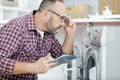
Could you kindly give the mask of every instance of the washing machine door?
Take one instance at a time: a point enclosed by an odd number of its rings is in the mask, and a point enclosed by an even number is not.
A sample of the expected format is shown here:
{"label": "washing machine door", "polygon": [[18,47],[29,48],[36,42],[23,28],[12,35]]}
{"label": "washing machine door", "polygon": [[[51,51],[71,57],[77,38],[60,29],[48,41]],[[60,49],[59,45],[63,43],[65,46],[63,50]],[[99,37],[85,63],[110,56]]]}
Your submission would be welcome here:
{"label": "washing machine door", "polygon": [[100,64],[99,59],[100,61],[99,52],[98,48],[93,48],[89,46],[90,47],[85,48],[83,52],[82,53],[81,58],[82,56],[82,60],[83,74],[83,80],[100,80]]}

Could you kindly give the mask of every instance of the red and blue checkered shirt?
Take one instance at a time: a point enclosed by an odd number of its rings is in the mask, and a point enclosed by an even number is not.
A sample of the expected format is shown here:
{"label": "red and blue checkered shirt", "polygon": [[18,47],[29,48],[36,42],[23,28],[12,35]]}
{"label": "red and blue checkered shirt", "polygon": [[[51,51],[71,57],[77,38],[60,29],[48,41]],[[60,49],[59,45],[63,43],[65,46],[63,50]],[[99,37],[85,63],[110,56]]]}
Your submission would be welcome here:
{"label": "red and blue checkered shirt", "polygon": [[[39,59],[41,57],[42,57],[46,56],[48,52],[50,52],[52,57],[56,58],[57,57],[63,54],[62,48],[61,45],[52,33],[46,32],[45,31],[44,36],[43,40],[39,32],[37,32],[33,16],[34,11],[29,14],[23,17],[16,18],[10,21],[6,24],[0,29],[0,80],[37,80],[37,75],[35,74],[25,74],[15,75],[11,74],[13,73],[14,66],[16,61],[30,63],[32,63]],[[25,67],[20,67],[23,68]]]}

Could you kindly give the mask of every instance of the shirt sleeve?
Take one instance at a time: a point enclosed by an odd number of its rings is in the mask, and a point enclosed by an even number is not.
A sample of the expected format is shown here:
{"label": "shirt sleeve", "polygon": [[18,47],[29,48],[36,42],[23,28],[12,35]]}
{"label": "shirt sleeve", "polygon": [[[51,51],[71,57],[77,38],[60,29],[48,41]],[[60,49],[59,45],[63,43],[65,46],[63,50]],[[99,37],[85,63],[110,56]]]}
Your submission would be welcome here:
{"label": "shirt sleeve", "polygon": [[50,52],[52,57],[55,58],[56,58],[64,54],[62,48],[61,44],[59,42],[55,37],[53,34],[53,38],[51,47],[51,51]]}
{"label": "shirt sleeve", "polygon": [[20,45],[21,40],[20,35],[21,37],[20,32],[21,32],[20,28],[16,25],[12,23],[9,23],[7,24],[0,29],[0,73],[3,74],[12,74],[14,68],[15,62],[16,61],[11,59],[13,58],[11,56],[18,50],[18,46]]}

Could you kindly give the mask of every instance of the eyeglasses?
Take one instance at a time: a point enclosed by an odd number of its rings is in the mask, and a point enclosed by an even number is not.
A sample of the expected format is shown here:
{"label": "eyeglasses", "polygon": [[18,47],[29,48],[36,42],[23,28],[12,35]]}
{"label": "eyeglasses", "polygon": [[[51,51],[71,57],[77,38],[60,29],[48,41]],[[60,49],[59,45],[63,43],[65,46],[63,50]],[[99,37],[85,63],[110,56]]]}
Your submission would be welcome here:
{"label": "eyeglasses", "polygon": [[65,16],[62,16],[55,12],[51,10],[47,10],[50,11],[60,17],[61,17],[62,21],[60,21],[65,23],[65,26],[68,26],[70,22],[69,20],[70,19]]}

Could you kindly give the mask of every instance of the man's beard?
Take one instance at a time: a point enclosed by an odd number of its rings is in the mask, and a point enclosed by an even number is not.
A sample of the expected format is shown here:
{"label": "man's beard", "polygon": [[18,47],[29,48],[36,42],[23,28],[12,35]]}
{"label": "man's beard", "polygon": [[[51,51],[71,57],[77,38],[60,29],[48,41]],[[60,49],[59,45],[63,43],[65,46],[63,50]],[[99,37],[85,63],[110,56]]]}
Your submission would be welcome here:
{"label": "man's beard", "polygon": [[53,25],[53,18],[51,16],[48,22],[44,24],[47,29],[47,31],[51,33],[55,33],[56,30],[54,26]]}

